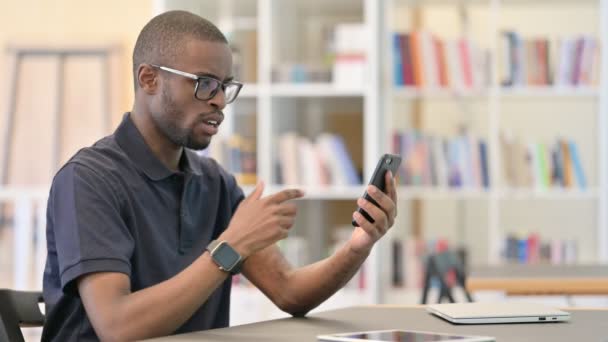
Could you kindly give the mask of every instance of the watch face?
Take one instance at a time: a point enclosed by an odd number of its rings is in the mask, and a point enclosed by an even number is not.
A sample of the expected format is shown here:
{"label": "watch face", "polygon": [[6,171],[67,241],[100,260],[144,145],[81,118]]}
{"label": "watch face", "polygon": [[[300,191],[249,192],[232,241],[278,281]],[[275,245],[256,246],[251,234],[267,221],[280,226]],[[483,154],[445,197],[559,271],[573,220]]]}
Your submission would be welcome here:
{"label": "watch face", "polygon": [[231,270],[231,268],[237,264],[240,259],[239,254],[235,251],[230,246],[225,243],[220,243],[214,251],[214,258],[221,264],[223,268],[227,270]]}

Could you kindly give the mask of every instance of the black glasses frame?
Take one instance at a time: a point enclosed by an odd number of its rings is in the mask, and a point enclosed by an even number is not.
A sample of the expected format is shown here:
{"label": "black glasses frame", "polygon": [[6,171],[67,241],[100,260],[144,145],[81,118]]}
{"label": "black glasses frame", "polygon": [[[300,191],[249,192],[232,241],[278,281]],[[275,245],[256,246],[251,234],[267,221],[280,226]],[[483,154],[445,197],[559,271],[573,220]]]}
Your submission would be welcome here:
{"label": "black glasses frame", "polygon": [[[210,76],[201,76],[164,66],[153,64],[149,64],[152,66],[159,69],[178,75],[194,80],[195,80],[194,97],[201,101],[207,101],[211,99],[216,96],[220,88],[221,88],[225,95],[226,93],[226,89],[230,86],[236,87],[234,91],[234,95],[230,97],[226,97],[226,104],[232,103],[237,98],[239,93],[243,86],[241,82],[233,81],[223,82],[220,80]],[[200,84],[201,80],[209,80],[209,79],[217,82],[218,86],[213,90],[210,93],[206,98],[200,98],[198,95],[198,91]]]}

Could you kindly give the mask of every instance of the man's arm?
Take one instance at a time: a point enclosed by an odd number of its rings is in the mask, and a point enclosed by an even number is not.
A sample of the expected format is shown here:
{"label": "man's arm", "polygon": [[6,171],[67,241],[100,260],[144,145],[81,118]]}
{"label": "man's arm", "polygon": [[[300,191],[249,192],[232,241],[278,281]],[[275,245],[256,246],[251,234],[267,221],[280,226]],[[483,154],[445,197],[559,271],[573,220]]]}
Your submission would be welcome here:
{"label": "man's arm", "polygon": [[361,197],[357,202],[375,220],[373,224],[366,220],[363,216],[356,212],[352,215],[360,227],[354,228],[353,233],[349,241],[333,255],[316,263],[297,269],[292,269],[277,247],[273,245],[253,255],[245,261],[243,271],[244,275],[263,292],[281,309],[295,316],[302,316],[323,302],[346,284],[357,271],[369,254],[376,241],[381,238],[393,224],[396,216],[396,188],[391,172],[385,174],[387,187],[385,194],[373,186],[368,187],[368,193],[380,205],[380,209]]}
{"label": "man's arm", "polygon": [[[208,253],[203,253],[198,259],[181,272],[166,281],[136,292],[131,292],[129,277],[125,274],[116,272],[88,273],[78,278],[78,290],[89,318],[100,340],[114,341],[135,340],[171,334],[191,317],[194,312],[206,301],[213,292],[227,277],[228,273],[220,270]],[[255,191],[241,202],[232,219],[230,225],[218,239],[227,242],[237,250],[242,256],[246,257],[286,237],[288,229],[292,226],[295,214],[295,204],[285,202],[303,195],[298,190],[286,190],[264,199],[260,199],[263,189],[263,184],[258,184]]]}
{"label": "man's arm", "polygon": [[135,340],[170,334],[190,318],[195,311],[206,301],[213,292],[226,278],[228,274],[220,270],[212,260],[208,253],[204,253],[193,263],[174,277],[163,282],[137,292],[131,292],[129,277],[123,273],[107,272],[93,273],[82,276],[78,281],[78,289],[89,318],[99,338],[103,341],[116,341]]}
{"label": "man's arm", "polygon": [[276,246],[271,246],[250,257],[244,264],[243,273],[247,278],[263,292],[282,310],[294,316],[302,316],[326,300],[346,284],[353,276],[365,260],[369,253],[359,253],[352,251],[348,243],[330,257],[298,269],[293,269]]}

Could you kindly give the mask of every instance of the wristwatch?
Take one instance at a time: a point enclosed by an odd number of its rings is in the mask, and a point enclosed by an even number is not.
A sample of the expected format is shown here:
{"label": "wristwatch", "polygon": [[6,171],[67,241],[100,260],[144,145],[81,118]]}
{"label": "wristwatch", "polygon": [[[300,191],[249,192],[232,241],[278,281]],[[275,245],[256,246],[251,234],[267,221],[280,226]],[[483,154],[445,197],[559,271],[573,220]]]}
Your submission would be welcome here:
{"label": "wristwatch", "polygon": [[214,262],[218,265],[221,270],[231,273],[233,275],[240,273],[243,260],[237,251],[233,248],[225,241],[213,240],[207,247],[207,251],[209,251],[212,258]]}

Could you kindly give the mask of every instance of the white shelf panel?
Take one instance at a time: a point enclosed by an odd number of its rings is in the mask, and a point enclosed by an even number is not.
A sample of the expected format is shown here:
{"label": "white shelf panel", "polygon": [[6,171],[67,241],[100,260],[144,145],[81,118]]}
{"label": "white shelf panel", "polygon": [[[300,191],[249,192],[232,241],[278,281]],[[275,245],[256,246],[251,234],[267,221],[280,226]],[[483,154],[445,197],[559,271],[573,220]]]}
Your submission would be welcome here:
{"label": "white shelf panel", "polygon": [[360,97],[365,95],[365,91],[361,88],[346,88],[337,86],[330,83],[303,83],[299,84],[289,83],[275,83],[270,86],[270,95],[274,96],[293,97]]}
{"label": "white shelf panel", "polygon": [[394,97],[406,99],[423,98],[434,99],[432,98],[443,99],[475,98],[483,98],[488,97],[489,93],[488,90],[468,90],[444,88],[433,88],[435,89],[428,88],[406,87],[394,87],[392,91]]}
{"label": "white shelf panel", "polygon": [[[339,186],[317,187],[310,187],[299,185],[292,185],[288,186],[280,185],[266,185],[264,191],[264,195],[272,194],[287,189],[302,189],[305,193],[304,200],[308,199],[311,200],[354,200],[362,196],[366,186]],[[242,188],[246,196],[253,191],[254,187],[253,185],[242,186]]]}
{"label": "white shelf panel", "polygon": [[[514,98],[554,97],[563,97],[570,98],[574,97],[587,98],[594,98],[599,96],[599,89],[592,87],[545,87],[538,86],[534,87],[502,87],[496,91],[498,97],[507,99]],[[480,99],[490,97],[493,89],[468,90],[444,88],[433,88],[401,87],[393,87],[392,92],[393,97],[399,98],[410,99],[420,98],[425,99],[452,99],[469,98],[473,99],[478,98]]]}
{"label": "white shelf panel", "polygon": [[502,189],[498,190],[498,196],[504,199],[544,199],[567,200],[581,200],[585,199],[592,200],[599,197],[599,189],[595,188],[583,189],[568,189],[556,188],[554,189]]}
{"label": "white shelf panel", "polygon": [[501,87],[498,93],[500,97],[507,98],[545,97],[565,97],[572,98],[570,97],[593,98],[598,97],[600,92],[597,88],[591,87],[546,87],[538,86],[536,87]]}
{"label": "white shelf panel", "polygon": [[297,188],[301,189],[306,193],[303,199],[322,200],[355,200],[363,195],[365,188],[364,186],[341,186],[319,187],[293,186],[272,186],[273,192],[275,192],[290,188]]}
{"label": "white shelf panel", "polygon": [[489,191],[485,189],[475,188],[448,188],[426,187],[422,187],[400,186],[398,189],[398,199],[402,200],[405,199],[430,198],[436,198],[440,199],[445,198],[482,198],[489,195]]}

